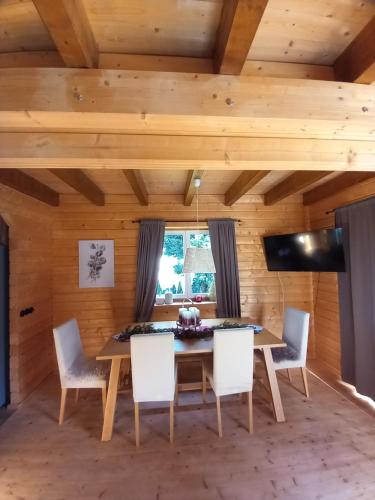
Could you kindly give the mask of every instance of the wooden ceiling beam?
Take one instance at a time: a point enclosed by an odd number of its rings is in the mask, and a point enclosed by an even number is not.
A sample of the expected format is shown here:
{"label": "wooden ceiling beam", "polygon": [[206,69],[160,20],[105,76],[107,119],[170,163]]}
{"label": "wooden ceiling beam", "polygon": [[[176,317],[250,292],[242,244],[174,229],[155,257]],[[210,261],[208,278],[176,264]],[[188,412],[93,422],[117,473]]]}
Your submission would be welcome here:
{"label": "wooden ceiling beam", "polygon": [[189,207],[192,203],[195,193],[195,188],[194,183],[195,179],[201,179],[205,171],[201,170],[189,170],[187,177],[187,179],[184,194],[184,205]]}
{"label": "wooden ceiling beam", "polygon": [[375,15],[347,48],[337,59],[334,64],[334,69],[337,80],[342,81],[369,84],[375,81]]}
{"label": "wooden ceiling beam", "polygon": [[30,176],[21,171],[14,169],[4,168],[0,170],[0,183],[35,199],[52,206],[59,206],[59,194],[47,186]]}
{"label": "wooden ceiling beam", "polygon": [[218,30],[214,58],[214,66],[217,73],[232,75],[239,75],[241,72],[247,58],[252,43],[266,7],[268,0],[225,0],[223,4],[221,18]]}
{"label": "wooden ceiling beam", "polygon": [[61,180],[74,189],[92,203],[98,206],[105,206],[105,197],[103,192],[82,170],[78,169],[72,169],[62,168],[60,169],[49,169],[49,171]]}
{"label": "wooden ceiling beam", "polygon": [[314,183],[332,173],[328,171],[306,171],[304,172],[295,172],[264,194],[264,203],[266,206],[270,206],[308,187],[309,185]]}
{"label": "wooden ceiling beam", "polygon": [[135,169],[218,170],[276,170],[363,171],[373,171],[375,163],[375,150],[373,141],[364,141],[270,138],[173,136],[105,134],[25,132],[11,133],[0,133],[0,167],[33,168],[79,168],[83,165],[88,165],[92,168]]}
{"label": "wooden ceiling beam", "polygon": [[133,170],[127,169],[122,171],[126,178],[133,189],[134,193],[141,205],[146,206],[149,204],[148,194],[147,189],[145,185],[141,171],[136,169]]}
{"label": "wooden ceiling beam", "polygon": [[245,171],[241,173],[241,174],[225,193],[225,206],[231,206],[249,191],[253,187],[261,180],[270,173],[270,171],[264,170],[256,170],[252,171]]}
{"label": "wooden ceiling beam", "polygon": [[68,67],[93,68],[97,66],[98,58],[98,53],[96,45],[82,0],[33,0],[40,16],[47,28],[63,60]]}
{"label": "wooden ceiling beam", "polygon": [[107,70],[56,68],[10,68],[0,70],[0,131],[86,132],[173,135],[267,137],[374,140],[375,105],[375,86],[366,86],[349,83],[258,77],[215,75],[143,71]]}
{"label": "wooden ceiling beam", "polygon": [[375,172],[346,172],[322,184],[303,194],[303,205],[311,205],[323,199],[334,195],[346,189],[371,179],[375,178]]}
{"label": "wooden ceiling beam", "polygon": [[[116,69],[138,71],[178,72],[208,74],[213,74],[213,60],[208,58],[164,56],[107,53],[101,53],[99,57],[98,67],[104,69]],[[332,66],[293,63],[247,60],[241,73],[242,76],[261,76],[318,80],[336,80]],[[64,62],[57,51],[21,51],[23,52],[0,53],[0,68],[45,67],[65,67]]]}

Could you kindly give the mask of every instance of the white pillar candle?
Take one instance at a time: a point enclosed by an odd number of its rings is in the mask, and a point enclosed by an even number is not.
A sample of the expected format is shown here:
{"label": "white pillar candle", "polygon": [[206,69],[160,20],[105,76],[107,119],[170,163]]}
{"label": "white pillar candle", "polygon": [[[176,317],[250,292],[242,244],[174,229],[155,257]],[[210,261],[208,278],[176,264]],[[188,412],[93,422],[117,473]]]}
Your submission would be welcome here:
{"label": "white pillar candle", "polygon": [[183,321],[183,314],[186,310],[187,312],[187,309],[183,307],[181,308],[179,308],[179,322],[182,323]]}
{"label": "white pillar candle", "polygon": [[191,320],[191,316],[192,318],[191,312],[188,310],[187,310],[183,312],[183,322],[184,326],[190,326]]}

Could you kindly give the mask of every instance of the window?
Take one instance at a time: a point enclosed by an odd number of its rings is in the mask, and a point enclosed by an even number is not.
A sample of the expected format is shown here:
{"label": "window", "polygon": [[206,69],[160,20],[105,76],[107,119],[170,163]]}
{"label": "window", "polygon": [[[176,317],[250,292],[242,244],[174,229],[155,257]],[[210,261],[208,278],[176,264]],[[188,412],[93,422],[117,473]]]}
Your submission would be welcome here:
{"label": "window", "polygon": [[183,266],[186,248],[191,247],[206,248],[210,248],[210,237],[208,231],[166,231],[164,239],[163,253],[160,262],[157,290],[157,295],[162,296],[167,292],[172,292],[174,297],[193,297],[198,294],[205,295],[209,293],[215,279],[213,273],[183,273]]}

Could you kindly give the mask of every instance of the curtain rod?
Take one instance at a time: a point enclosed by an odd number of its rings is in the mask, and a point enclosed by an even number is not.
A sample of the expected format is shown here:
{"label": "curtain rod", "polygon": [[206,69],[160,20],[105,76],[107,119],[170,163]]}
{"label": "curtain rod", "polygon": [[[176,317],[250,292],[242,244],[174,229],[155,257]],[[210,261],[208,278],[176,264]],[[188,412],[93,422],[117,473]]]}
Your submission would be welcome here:
{"label": "curtain rod", "polygon": [[[197,224],[197,221],[195,220],[165,220],[166,223],[176,223],[193,224]],[[200,223],[207,223],[208,221],[208,219],[203,219],[198,221],[198,225]],[[139,219],[137,220],[133,220],[132,223],[139,223],[144,219]],[[230,219],[232,220],[239,223],[243,221],[242,220],[234,219]]]}

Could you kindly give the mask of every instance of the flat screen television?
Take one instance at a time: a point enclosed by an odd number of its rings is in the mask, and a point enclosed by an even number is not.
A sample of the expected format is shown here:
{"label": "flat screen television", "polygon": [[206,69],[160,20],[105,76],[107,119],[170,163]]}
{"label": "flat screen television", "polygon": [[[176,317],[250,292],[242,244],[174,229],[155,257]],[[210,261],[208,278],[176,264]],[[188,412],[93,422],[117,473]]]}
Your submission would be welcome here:
{"label": "flat screen television", "polygon": [[306,232],[269,236],[264,237],[264,248],[267,266],[268,271],[288,271],[341,272],[345,271],[345,263],[343,245],[343,232],[342,228],[337,228]]}

